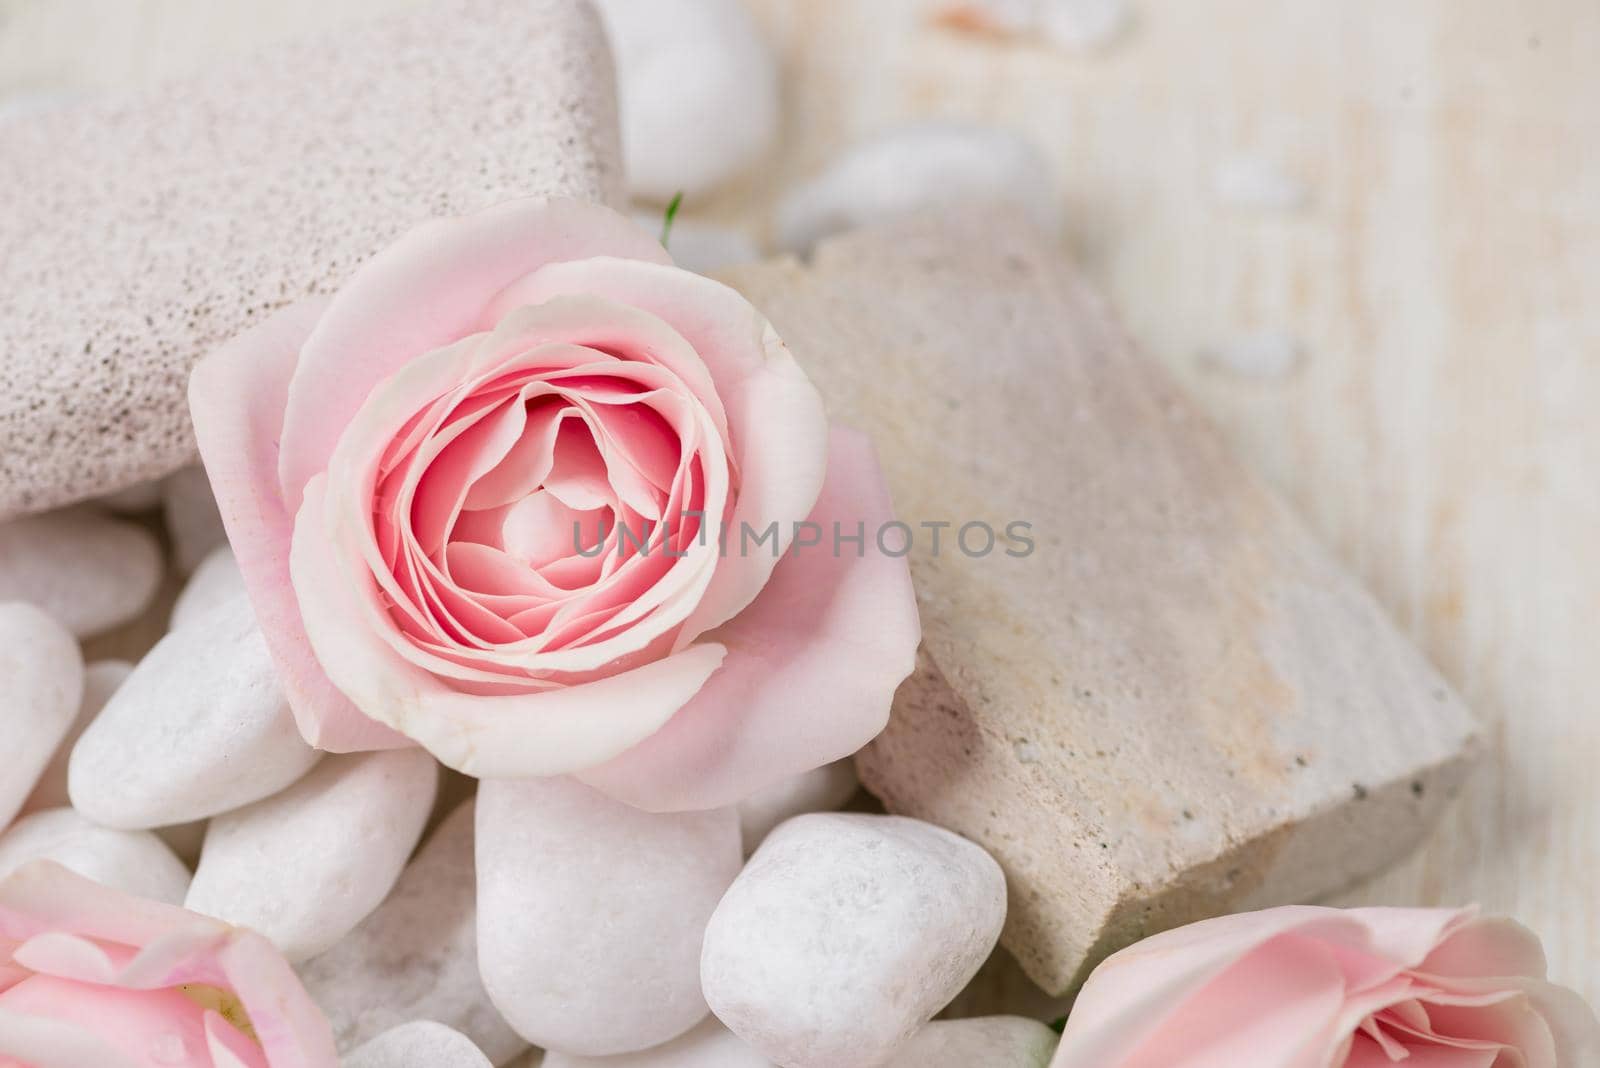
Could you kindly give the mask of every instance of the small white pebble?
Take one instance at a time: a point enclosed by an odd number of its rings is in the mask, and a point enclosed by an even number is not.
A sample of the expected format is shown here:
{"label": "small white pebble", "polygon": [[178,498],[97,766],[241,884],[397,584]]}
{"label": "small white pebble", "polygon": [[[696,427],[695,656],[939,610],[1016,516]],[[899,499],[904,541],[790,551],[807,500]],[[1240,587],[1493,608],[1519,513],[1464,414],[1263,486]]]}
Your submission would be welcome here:
{"label": "small white pebble", "polygon": [[779,79],[776,61],[752,17],[739,0],[598,0],[617,66],[620,124],[629,190],[636,196],[664,203],[680,192],[692,198],[708,192],[753,165],[774,144],[779,120]]}
{"label": "small white pebble", "polygon": [[96,825],[71,808],[63,807],[37,811],[15,822],[0,838],[0,878],[35,859],[51,859],[83,877],[130,894],[173,905],[182,904],[191,877],[188,869],[157,835],[150,832],[113,829]]}
{"label": "small white pebble", "polygon": [[771,1061],[726,1029],[715,1017],[711,1016],[683,1035],[667,1043],[634,1053],[605,1057],[587,1057],[551,1052],[544,1059],[542,1068],[771,1068]]}
{"label": "small white pebble", "polygon": [[1295,371],[1303,358],[1303,346],[1298,337],[1284,330],[1263,329],[1240,334],[1202,350],[1202,358],[1205,365],[1243,377],[1264,379],[1283,378]]}
{"label": "small white pebble", "polygon": [[4,772],[0,776],[0,828],[11,822],[38,781],[60,743],[71,728],[81,704],[85,687],[83,661],[76,641],[60,624],[31,603],[0,603],[0,754],[4,754]]}
{"label": "small white pebble", "polygon": [[[668,249],[676,264],[684,269],[703,274],[711,274],[723,268],[759,260],[762,254],[757,242],[741,230],[685,218],[680,215],[675,218],[668,235]],[[663,212],[634,212],[635,222],[658,234],[663,226]]]}
{"label": "small white pebble", "polygon": [[206,556],[219,546],[227,544],[226,533],[204,469],[196,465],[176,471],[164,482],[164,517],[172,542],[174,562],[180,574],[190,575]]}
{"label": "small white pebble", "polygon": [[1212,192],[1218,201],[1229,206],[1259,210],[1291,212],[1302,209],[1309,201],[1309,192],[1305,184],[1270,159],[1250,154],[1238,154],[1219,162],[1212,171]]}
{"label": "small white pebble", "polygon": [[937,1020],[929,1023],[898,1048],[883,1068],[972,1068],[979,1065],[1003,1066],[1007,1068],[1046,1068],[1060,1041],[1056,1033],[1039,1021],[1019,1016],[990,1016],[955,1020]]}
{"label": "small white pebble", "polygon": [[67,734],[58,745],[50,763],[43,772],[23,808],[24,813],[68,805],[67,768],[72,747],[134,668],[128,661],[111,659],[90,663],[85,670],[85,685],[78,713]]}
{"label": "small white pebble", "polygon": [[246,592],[243,577],[230,547],[225,544],[213,549],[196,568],[174,603],[169,622],[169,629],[175,629],[203,615],[213,607]]}
{"label": "small white pebble", "polygon": [[1059,196],[1051,164],[1030,141],[1008,129],[955,121],[929,121],[893,128],[853,147],[818,176],[789,191],[778,204],[777,231],[782,248],[802,253],[830,234],[881,221],[888,221],[932,207],[958,212],[976,202],[1002,202],[1020,206],[1040,228],[1054,235],[1061,225]]}
{"label": "small white pebble", "polygon": [[938,20],[955,28],[1015,36],[1037,36],[1065,50],[1083,53],[1103,50],[1125,34],[1132,22],[1132,10],[1126,0],[960,0],[944,7],[937,15]]}
{"label": "small white pebble", "polygon": [[751,854],[772,829],[788,819],[809,812],[834,810],[844,805],[855,793],[859,784],[852,759],[846,758],[781,781],[749,797],[738,805],[745,855]]}
{"label": "small white pebble", "polygon": [[444,1025],[430,1021],[414,1021],[389,1030],[365,1043],[341,1059],[341,1068],[492,1068],[491,1062],[467,1037]]}
{"label": "small white pebble", "polygon": [[90,637],[132,620],[150,603],[160,583],[162,569],[160,549],[153,535],[140,526],[82,507],[13,519],[0,525],[0,601],[27,601],[44,610],[79,638]]}

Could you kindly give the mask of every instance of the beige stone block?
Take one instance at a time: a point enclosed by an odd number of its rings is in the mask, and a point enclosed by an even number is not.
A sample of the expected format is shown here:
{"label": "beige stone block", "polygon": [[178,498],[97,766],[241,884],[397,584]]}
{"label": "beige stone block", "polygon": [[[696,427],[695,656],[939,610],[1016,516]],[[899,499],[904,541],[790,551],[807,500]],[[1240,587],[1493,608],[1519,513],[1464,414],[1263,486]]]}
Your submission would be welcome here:
{"label": "beige stone block", "polygon": [[[890,727],[857,757],[862,780],[892,811],[933,821],[973,838],[999,858],[1008,878],[1010,911],[1003,941],[1038,985],[1055,994],[1074,988],[1101,958],[1143,936],[1209,915],[1324,896],[1383,867],[1413,848],[1462,782],[1479,744],[1473,719],[1436,671],[1282,502],[1231,454],[1215,430],[1158,366],[1141,357],[1065,255],[1018,216],[973,210],[943,213],[834,239],[808,267],[790,259],[732,270],[726,276],[764,309],[822,389],[835,417],[873,432],[900,516],[914,531],[911,560],[925,627],[919,670],[898,692]],[[1002,539],[987,556],[966,555],[953,537],[966,522],[1031,523],[1032,553]],[[926,522],[951,522],[936,553]]]}
{"label": "beige stone block", "polygon": [[0,517],[56,506],[168,473],[192,459],[194,446],[185,396],[189,370],[211,348],[284,305],[336,287],[362,261],[429,216],[467,213],[512,197],[539,194],[615,200],[621,180],[612,69],[599,19],[584,0],[450,0],[271,48],[187,80],[7,119],[0,130]]}

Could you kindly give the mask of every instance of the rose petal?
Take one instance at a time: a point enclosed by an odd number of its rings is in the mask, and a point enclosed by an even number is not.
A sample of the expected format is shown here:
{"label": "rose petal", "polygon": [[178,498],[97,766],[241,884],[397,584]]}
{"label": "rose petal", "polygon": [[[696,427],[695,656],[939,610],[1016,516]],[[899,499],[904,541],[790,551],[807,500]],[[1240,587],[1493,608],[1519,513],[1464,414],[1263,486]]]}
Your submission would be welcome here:
{"label": "rose petal", "polygon": [[[870,442],[858,433],[836,430],[831,436],[827,480],[810,518],[826,531],[823,544],[789,555],[773,572],[767,588],[741,615],[709,636],[728,647],[728,660],[703,688],[665,727],[613,761],[579,774],[578,778],[628,804],[659,811],[708,808],[733,803],[778,780],[853,753],[883,729],[895,688],[912,670],[920,632],[907,562],[875,551],[873,533],[893,515]],[[836,556],[831,541],[835,521],[849,535],[863,522],[868,540],[862,557],[849,544]]]}
{"label": "rose petal", "polygon": [[521,277],[550,262],[606,254],[670,263],[667,253],[647,231],[610,209],[574,200],[531,198],[507,202],[467,216],[433,220],[416,228],[361,266],[339,291],[307,343],[291,383],[282,427],[284,447],[279,468],[285,502],[291,511],[297,510],[305,484],[325,467],[340,436],[375,385],[418,356],[492,325],[484,313],[491,296]]}
{"label": "rose petal", "polygon": [[200,450],[228,537],[262,630],[302,735],[313,746],[338,752],[406,746],[410,741],[361,714],[329,681],[309,649],[288,569],[292,517],[282,503],[277,475],[279,435],[289,379],[302,344],[328,304],[319,298],[286,309],[221,347],[195,367],[189,386],[189,402]]}

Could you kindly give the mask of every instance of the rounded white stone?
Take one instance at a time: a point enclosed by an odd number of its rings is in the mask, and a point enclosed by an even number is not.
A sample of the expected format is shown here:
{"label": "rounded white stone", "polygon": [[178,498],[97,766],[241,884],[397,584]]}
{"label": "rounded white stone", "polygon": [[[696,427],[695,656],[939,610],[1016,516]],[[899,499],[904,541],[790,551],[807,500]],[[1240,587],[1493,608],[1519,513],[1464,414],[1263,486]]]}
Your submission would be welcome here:
{"label": "rounded white stone", "polygon": [[91,822],[73,809],[64,807],[38,811],[20,819],[0,836],[0,879],[33,859],[50,859],[84,877],[133,895],[175,905],[182,903],[191,877],[187,868],[156,835],[148,831],[133,831],[102,827]]}
{"label": "rounded white stone", "polygon": [[0,828],[14,818],[40,779],[58,746],[71,728],[83,697],[85,671],[77,642],[58,622],[32,603],[0,602],[0,754],[4,754],[4,773],[0,775]]}
{"label": "rounded white stone", "polygon": [[153,535],[141,526],[82,507],[18,518],[0,524],[0,601],[25,601],[40,607],[79,638],[96,635],[135,618],[151,601],[159,585],[162,571],[160,549]]}
{"label": "rounded white stone", "polygon": [[552,1052],[545,1057],[542,1068],[772,1068],[772,1062],[731,1033],[714,1017],[708,1017],[690,1031],[666,1044],[634,1053],[607,1057],[588,1057]]}
{"label": "rounded white stone", "polygon": [[959,26],[1012,35],[1036,35],[1071,52],[1091,52],[1105,48],[1122,36],[1132,23],[1132,12],[1126,0],[960,0],[945,12],[944,20]]}
{"label": "rounded white stone", "polygon": [[993,947],[1005,919],[1005,881],[997,863],[980,847],[937,826],[902,817],[817,812],[791,819],[770,834],[724,897],[706,929],[701,974],[706,1001],[729,1029],[773,1060],[794,1068],[850,1068],[878,1065],[961,990]]}
{"label": "rounded white stone", "polygon": [[244,593],[245,587],[243,577],[230,547],[225,544],[212,549],[196,568],[175,601],[169,620],[169,629],[174,629],[198,618],[214,607]]}
{"label": "rounded white stone", "polygon": [[57,745],[49,763],[39,778],[21,810],[25,813],[64,806],[70,803],[67,785],[67,767],[71,751],[77,740],[132,670],[134,665],[126,661],[112,659],[89,663],[84,672],[84,689],[77,714],[67,733]]}
{"label": "rounded white stone", "polygon": [[1058,1035],[1042,1022],[1021,1016],[991,1016],[956,1020],[937,1020],[927,1024],[897,1049],[884,1068],[971,1068],[978,1065],[1004,1066],[1008,1068],[1047,1068],[1059,1041]]}
{"label": "rounded white stone", "polygon": [[334,948],[297,968],[309,993],[328,1018],[340,1050],[350,1050],[393,1027],[421,1018],[441,1022],[465,1034],[497,1065],[504,1064],[529,1047],[500,1016],[485,992],[478,968],[475,921],[474,804],[468,801],[449,814],[427,839],[384,903]]}
{"label": "rounded white stone", "polygon": [[165,480],[163,508],[165,522],[172,541],[174,562],[179,572],[186,575],[192,573],[206,556],[219,546],[227,543],[226,533],[204,469],[193,465],[173,473]]}
{"label": "rounded white stone", "polygon": [[[674,221],[668,233],[667,249],[679,267],[702,274],[711,274],[721,269],[762,259],[762,251],[754,239],[742,230],[678,216]],[[633,217],[640,225],[653,232],[660,232],[664,222],[663,211],[636,211]]]}
{"label": "rounded white stone", "polygon": [[415,1021],[394,1028],[372,1039],[341,1059],[341,1068],[492,1068],[490,1060],[465,1036],[450,1027],[431,1021]]}
{"label": "rounded white stone", "polygon": [[168,633],[142,660],[79,739],[69,759],[68,784],[73,805],[94,821],[114,827],[149,828],[183,823],[233,809],[278,792],[310,770],[320,755],[300,738],[247,598],[238,597],[211,610],[190,626]]}
{"label": "rounded white stone", "polygon": [[1049,160],[1029,141],[1008,129],[955,121],[927,121],[892,128],[846,152],[823,173],[786,193],[779,205],[777,223],[779,242],[784,249],[801,253],[830,234],[936,207],[958,210],[975,202],[1001,202],[1019,205],[1040,228],[1055,234],[1061,223],[1059,195]]}
{"label": "rounded white stone", "polygon": [[779,120],[779,77],[775,58],[741,0],[599,0],[617,66],[620,122],[628,185],[634,196],[665,202],[681,191],[691,199],[712,190],[756,162],[774,144]]}
{"label": "rounded white stone", "polygon": [[742,854],[735,810],[657,814],[631,808],[567,777],[516,781],[483,781],[479,787],[477,829],[479,966],[489,995],[510,1024],[534,1045],[589,1057],[630,1052],[661,1044],[685,1032],[706,1015],[697,965],[705,922],[739,869]]}
{"label": "rounded white stone", "polygon": [[745,854],[751,854],[772,829],[788,819],[809,812],[829,811],[842,807],[855,793],[860,783],[851,760],[846,758],[794,776],[758,792],[738,805]]}
{"label": "rounded white stone", "polygon": [[421,748],[332,756],[281,793],[212,818],[185,908],[257,931],[270,939],[291,962],[306,960],[331,948],[384,901],[422,833],[438,786],[437,764]]}

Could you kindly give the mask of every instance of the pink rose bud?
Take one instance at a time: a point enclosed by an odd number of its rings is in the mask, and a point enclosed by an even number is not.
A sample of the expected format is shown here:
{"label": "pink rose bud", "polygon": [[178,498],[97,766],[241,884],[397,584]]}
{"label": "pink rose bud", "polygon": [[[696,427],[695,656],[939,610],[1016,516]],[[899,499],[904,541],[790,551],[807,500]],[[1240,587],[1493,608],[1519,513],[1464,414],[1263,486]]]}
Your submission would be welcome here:
{"label": "pink rose bud", "polygon": [[280,954],[261,936],[182,909],[117,892],[76,875],[50,861],[34,861],[0,883],[0,1066],[67,1068],[337,1068],[331,1028]]}
{"label": "pink rose bud", "polygon": [[1582,1068],[1600,1063],[1600,1022],[1576,993],[1545,981],[1545,960],[1538,938],[1510,920],[1480,918],[1475,910],[1289,907],[1213,919],[1157,935],[1111,956],[1092,973],[1075,1003],[1051,1068]]}
{"label": "pink rose bud", "polygon": [[[711,808],[855,751],[883,728],[894,688],[910,672],[920,631],[905,560],[833,544],[832,532],[874,531],[893,517],[871,445],[858,435],[829,429],[820,397],[767,321],[733,289],[676,267],[652,235],[602,206],[530,199],[422,226],[360,268],[331,299],[308,300],[228,344],[197,367],[189,391],[200,449],[247,587],[303,734],[316,747],[344,751],[420,743],[447,765],[480,777],[574,774],[613,797],[650,809]],[[829,534],[797,544],[796,528]]]}

